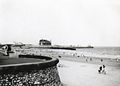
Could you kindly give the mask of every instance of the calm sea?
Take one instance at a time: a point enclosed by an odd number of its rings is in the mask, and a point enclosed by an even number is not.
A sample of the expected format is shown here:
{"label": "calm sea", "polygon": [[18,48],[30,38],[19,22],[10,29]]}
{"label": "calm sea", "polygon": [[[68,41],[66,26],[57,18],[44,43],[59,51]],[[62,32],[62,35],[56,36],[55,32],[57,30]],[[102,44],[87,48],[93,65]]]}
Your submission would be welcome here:
{"label": "calm sea", "polygon": [[[59,54],[72,54],[70,55],[76,54],[80,56],[84,56],[82,55],[87,56],[93,57],[108,58],[119,58],[120,60],[120,47],[96,47],[92,48],[86,48],[74,50],[68,50],[54,49],[39,49],[41,50],[38,49],[36,53],[39,54],[40,54],[41,51],[41,54],[46,54],[47,53],[56,55]],[[36,49],[32,50],[35,51],[35,50]]]}
{"label": "calm sea", "polygon": [[[49,49],[48,48],[48,52],[45,50],[44,52],[57,54],[63,54],[63,51],[64,53],[69,55],[69,54],[73,55],[73,54],[81,56],[85,55],[84,56],[92,57],[107,58],[116,58],[114,59],[119,58],[120,60],[120,47],[95,47],[93,48],[85,48],[74,50],[66,50],[54,49],[56,50],[52,49]],[[49,51],[50,50],[50,52]]]}
{"label": "calm sea", "polygon": [[80,55],[82,54],[86,56],[100,57],[113,58],[120,58],[120,47],[97,47],[93,48],[89,48],[83,49],[78,49],[76,50],[77,54],[81,54]]}

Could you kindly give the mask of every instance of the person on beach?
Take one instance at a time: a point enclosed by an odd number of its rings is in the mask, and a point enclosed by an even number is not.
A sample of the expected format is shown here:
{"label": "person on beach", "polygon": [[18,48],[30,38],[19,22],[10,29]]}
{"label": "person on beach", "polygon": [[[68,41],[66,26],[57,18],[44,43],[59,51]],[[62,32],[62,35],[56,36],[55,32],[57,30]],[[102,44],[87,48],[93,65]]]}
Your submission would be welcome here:
{"label": "person on beach", "polygon": [[98,72],[100,75],[102,72],[102,66],[100,66]]}
{"label": "person on beach", "polygon": [[83,53],[82,56],[83,57],[85,58],[85,55]]}
{"label": "person on beach", "polygon": [[104,74],[106,74],[105,65],[101,66],[103,67],[102,72]]}
{"label": "person on beach", "polygon": [[86,62],[88,62],[88,59],[86,57]]}
{"label": "person on beach", "polygon": [[106,74],[105,65],[103,65],[99,67],[98,73],[101,74]]}
{"label": "person on beach", "polygon": [[103,62],[103,59],[101,59],[101,62]]}
{"label": "person on beach", "polygon": [[60,55],[57,57],[62,58]]}
{"label": "person on beach", "polygon": [[92,58],[90,58],[90,61],[92,61]]}

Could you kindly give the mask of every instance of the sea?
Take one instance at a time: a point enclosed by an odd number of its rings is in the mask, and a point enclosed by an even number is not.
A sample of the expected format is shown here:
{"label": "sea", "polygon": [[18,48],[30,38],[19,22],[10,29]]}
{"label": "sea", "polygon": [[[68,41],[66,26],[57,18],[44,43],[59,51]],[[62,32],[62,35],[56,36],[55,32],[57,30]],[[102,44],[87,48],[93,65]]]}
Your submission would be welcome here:
{"label": "sea", "polygon": [[81,48],[74,50],[58,50],[60,49],[56,50],[52,50],[50,51],[58,52],[62,54],[64,52],[66,54],[74,54],[78,56],[78,55],[81,56],[95,57],[103,58],[107,58],[120,59],[120,47],[95,47],[93,48]]}
{"label": "sea", "polygon": [[120,47],[93,47],[95,48],[90,48],[78,49],[77,48],[76,53],[81,55],[82,54],[86,56],[98,57],[105,58],[116,58],[120,59]]}
{"label": "sea", "polygon": [[[94,57],[105,58],[120,59],[120,47],[96,47],[92,48],[81,48],[74,50],[70,50],[56,49],[39,49],[36,51],[38,55],[39,54],[41,53],[41,55],[47,55],[45,54],[51,55],[49,54],[56,55],[60,55],[65,54],[70,55],[83,56]],[[36,49],[32,50],[35,51],[35,50]]]}

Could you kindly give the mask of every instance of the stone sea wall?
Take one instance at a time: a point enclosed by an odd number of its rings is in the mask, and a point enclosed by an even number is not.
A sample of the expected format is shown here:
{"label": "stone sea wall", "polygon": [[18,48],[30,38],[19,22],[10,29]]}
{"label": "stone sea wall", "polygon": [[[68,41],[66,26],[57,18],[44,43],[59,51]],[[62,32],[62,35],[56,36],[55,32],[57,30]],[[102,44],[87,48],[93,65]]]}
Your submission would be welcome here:
{"label": "stone sea wall", "polygon": [[0,86],[61,86],[61,84],[57,69],[57,68],[56,66],[52,66],[54,67],[50,67],[45,69],[40,70],[36,70],[26,71],[13,73],[3,74],[0,75]]}
{"label": "stone sea wall", "polygon": [[57,59],[50,59],[52,60],[47,60],[47,61],[34,64],[33,63],[29,64],[16,65],[4,66],[0,68],[0,86],[61,86],[61,83],[59,75],[57,68],[57,63],[60,61]]}

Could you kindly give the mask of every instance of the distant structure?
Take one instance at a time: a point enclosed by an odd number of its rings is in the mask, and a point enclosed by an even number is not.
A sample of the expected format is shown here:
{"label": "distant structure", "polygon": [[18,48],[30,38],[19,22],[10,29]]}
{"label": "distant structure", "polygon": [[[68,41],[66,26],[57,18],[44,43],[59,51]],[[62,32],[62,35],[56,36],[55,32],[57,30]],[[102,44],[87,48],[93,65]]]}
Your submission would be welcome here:
{"label": "distant structure", "polygon": [[48,45],[46,46],[51,45],[51,41],[49,41],[45,39],[41,39],[39,42],[39,45]]}
{"label": "distant structure", "polygon": [[11,50],[11,46],[14,46],[11,44],[2,44],[4,45],[0,45],[0,52],[5,56],[9,56],[9,53],[13,53],[12,48]]}

